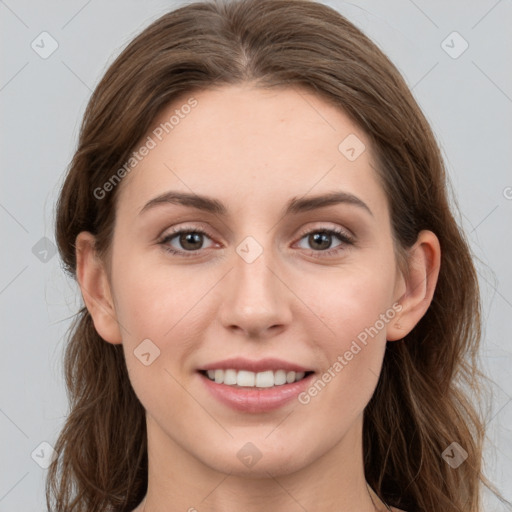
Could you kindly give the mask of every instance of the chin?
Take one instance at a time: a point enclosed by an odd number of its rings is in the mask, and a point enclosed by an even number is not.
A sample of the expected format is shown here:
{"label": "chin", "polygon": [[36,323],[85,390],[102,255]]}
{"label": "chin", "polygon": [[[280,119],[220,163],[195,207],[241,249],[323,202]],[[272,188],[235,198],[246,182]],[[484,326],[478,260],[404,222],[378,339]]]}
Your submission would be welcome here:
{"label": "chin", "polygon": [[270,447],[268,441],[266,448],[255,442],[246,441],[241,443],[236,443],[236,447],[228,449],[230,456],[212,453],[210,459],[203,462],[215,470],[234,476],[256,478],[265,478],[289,475],[301,470],[309,464],[314,455],[306,451],[303,445],[297,447],[290,445],[286,446],[286,450],[282,449],[284,444],[280,443]]}

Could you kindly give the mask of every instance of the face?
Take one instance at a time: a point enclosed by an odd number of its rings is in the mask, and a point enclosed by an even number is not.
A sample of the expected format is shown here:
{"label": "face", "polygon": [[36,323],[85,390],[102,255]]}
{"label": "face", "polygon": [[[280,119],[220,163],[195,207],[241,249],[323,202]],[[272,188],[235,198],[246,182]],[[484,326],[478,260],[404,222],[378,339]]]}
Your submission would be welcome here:
{"label": "face", "polygon": [[[167,453],[197,467],[242,474],[289,474],[317,461],[358,448],[363,411],[376,387],[386,344],[398,319],[404,284],[394,253],[388,202],[373,165],[369,138],[341,111],[302,89],[261,90],[246,85],[212,89],[191,95],[197,102],[193,108],[181,108],[190,96],[166,109],[144,139],[151,148],[119,186],[109,283],[121,339],[104,334],[108,342],[122,342],[132,386],[147,412],[148,434]],[[178,109],[182,113],[172,130],[158,130]],[[176,200],[177,194],[207,196],[210,201]],[[337,193],[330,202],[310,199]]]}

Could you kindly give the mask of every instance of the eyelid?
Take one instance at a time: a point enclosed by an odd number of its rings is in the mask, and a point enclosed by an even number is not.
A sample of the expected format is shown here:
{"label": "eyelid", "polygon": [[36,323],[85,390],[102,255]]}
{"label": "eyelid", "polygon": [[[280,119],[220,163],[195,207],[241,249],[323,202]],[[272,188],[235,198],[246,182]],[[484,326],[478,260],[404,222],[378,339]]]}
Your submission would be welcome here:
{"label": "eyelid", "polygon": [[348,229],[337,224],[333,224],[330,226],[324,222],[319,221],[315,224],[319,224],[302,229],[299,236],[299,240],[312,232],[332,231],[336,231],[344,235],[348,238],[355,241],[355,236],[352,231]]}
{"label": "eyelid", "polygon": [[201,224],[198,224],[185,222],[181,224],[167,228],[157,237],[158,241],[173,234],[179,233],[183,231],[194,231],[203,232],[213,239],[213,235],[210,232],[208,228]]}

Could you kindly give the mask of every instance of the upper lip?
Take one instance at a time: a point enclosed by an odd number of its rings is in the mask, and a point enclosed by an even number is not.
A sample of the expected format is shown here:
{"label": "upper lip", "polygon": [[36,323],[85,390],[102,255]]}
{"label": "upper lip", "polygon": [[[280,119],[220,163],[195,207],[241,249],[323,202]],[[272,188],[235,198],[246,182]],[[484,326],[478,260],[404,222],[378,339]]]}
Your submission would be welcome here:
{"label": "upper lip", "polygon": [[215,362],[202,366],[200,370],[232,369],[239,370],[245,370],[255,372],[255,373],[270,370],[274,371],[281,370],[300,372],[307,372],[312,370],[295,363],[290,362],[274,358],[267,358],[256,360],[251,360],[239,357],[237,358],[231,358]]}

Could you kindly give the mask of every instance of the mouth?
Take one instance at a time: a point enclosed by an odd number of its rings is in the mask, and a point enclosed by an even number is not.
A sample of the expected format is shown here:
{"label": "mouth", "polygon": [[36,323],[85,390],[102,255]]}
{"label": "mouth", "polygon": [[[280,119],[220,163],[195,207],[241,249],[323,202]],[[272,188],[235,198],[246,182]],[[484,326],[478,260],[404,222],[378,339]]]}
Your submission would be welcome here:
{"label": "mouth", "polygon": [[240,412],[249,413],[263,413],[278,409],[290,403],[311,384],[315,370],[279,359],[268,358],[257,361],[241,358],[233,358],[226,360],[220,361],[201,367],[197,371],[205,388],[210,395],[222,404]]}
{"label": "mouth", "polygon": [[200,373],[211,381],[216,383],[239,388],[272,388],[294,383],[303,380],[315,372],[311,371],[288,371],[284,369],[272,370],[267,370],[256,372],[245,370],[239,370],[232,368],[226,369],[219,369],[199,370]]}

